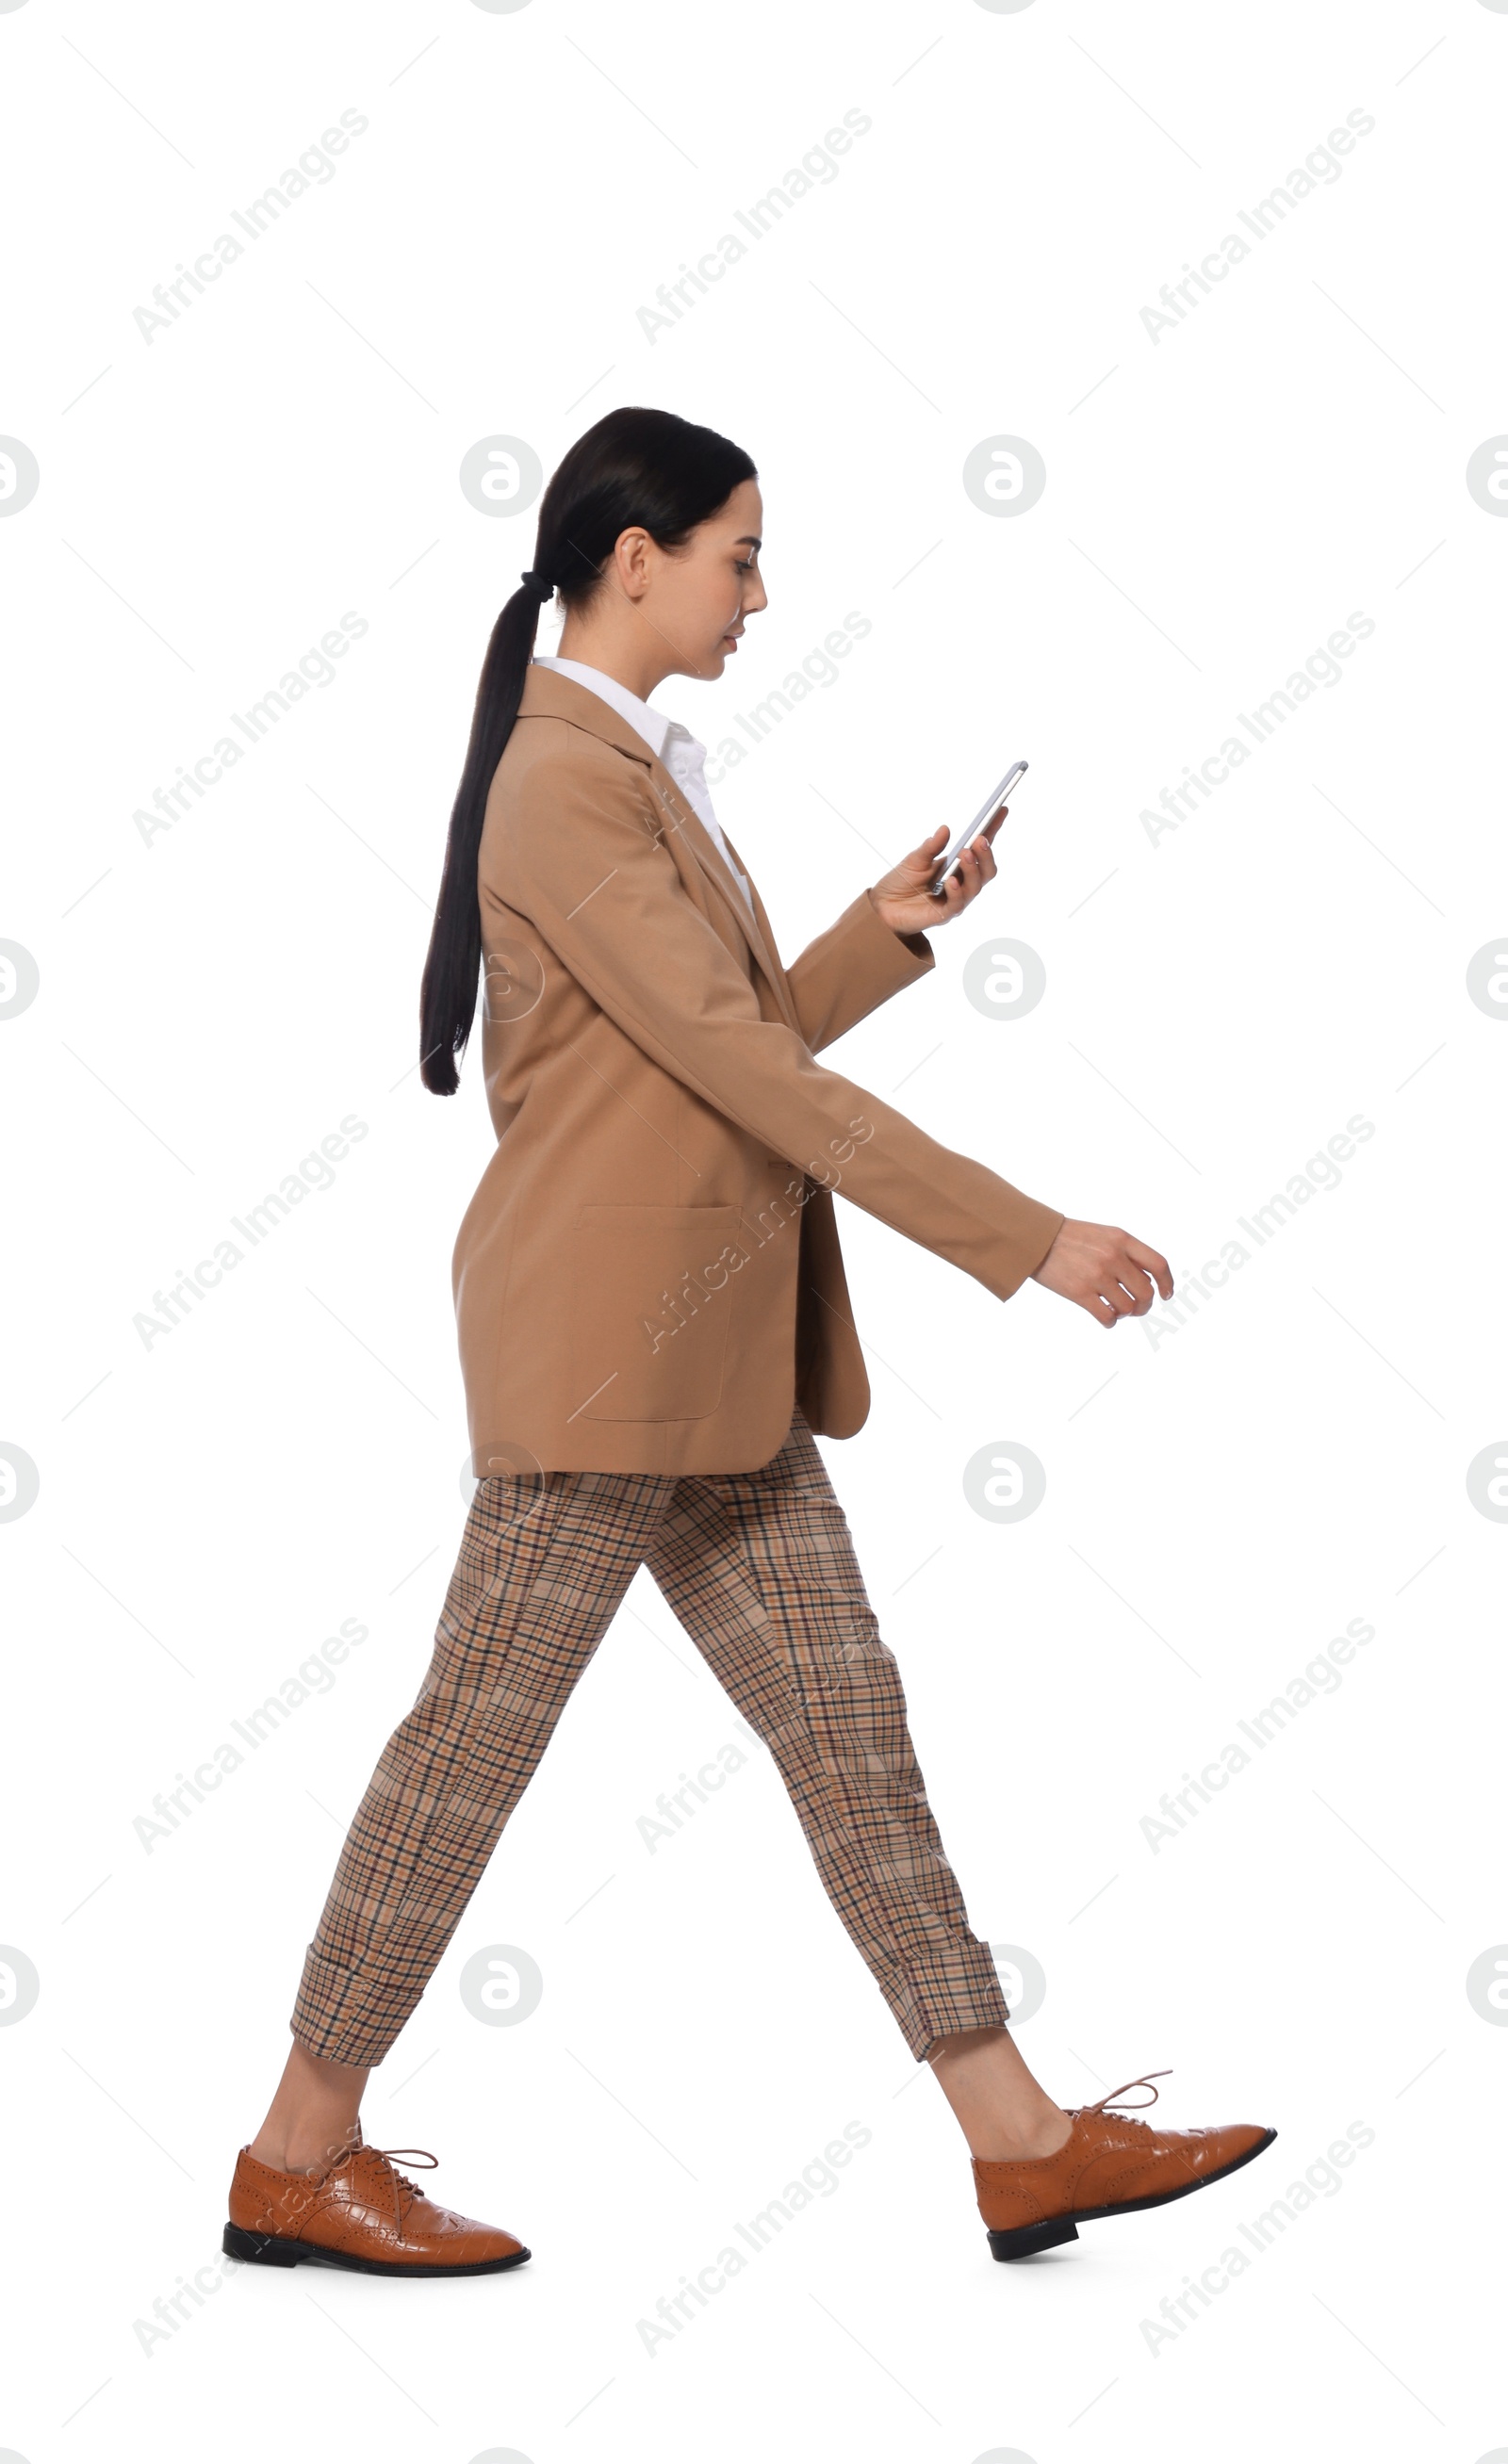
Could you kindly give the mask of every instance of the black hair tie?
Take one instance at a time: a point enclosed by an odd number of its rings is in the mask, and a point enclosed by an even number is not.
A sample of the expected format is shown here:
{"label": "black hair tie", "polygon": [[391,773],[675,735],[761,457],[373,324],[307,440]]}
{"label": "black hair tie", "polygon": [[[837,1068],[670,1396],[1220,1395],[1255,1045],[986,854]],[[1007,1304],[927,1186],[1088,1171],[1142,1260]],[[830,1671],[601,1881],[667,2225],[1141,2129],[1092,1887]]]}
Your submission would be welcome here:
{"label": "black hair tie", "polygon": [[521,577],[521,583],[542,605],[555,596],[555,584],[541,574],[532,570],[523,572]]}

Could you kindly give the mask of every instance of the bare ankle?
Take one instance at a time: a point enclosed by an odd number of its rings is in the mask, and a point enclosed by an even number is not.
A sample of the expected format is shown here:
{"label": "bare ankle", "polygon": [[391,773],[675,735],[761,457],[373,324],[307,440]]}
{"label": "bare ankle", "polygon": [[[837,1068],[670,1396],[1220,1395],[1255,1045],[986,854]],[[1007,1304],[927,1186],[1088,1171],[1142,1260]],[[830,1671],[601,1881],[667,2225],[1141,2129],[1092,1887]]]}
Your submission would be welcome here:
{"label": "bare ankle", "polygon": [[255,2160],[277,2171],[318,2173],[357,2143],[360,2137],[360,2122],[355,2120],[334,2131],[314,2131],[295,2129],[282,2133],[266,2129],[250,2144],[250,2153]]}
{"label": "bare ankle", "polygon": [[361,2138],[360,2107],[368,2073],[366,2067],[344,2064],[315,2054],[296,2037],[291,2046],[283,2075],[260,2129],[248,2146],[254,2160],[277,2171],[320,2172]]}
{"label": "bare ankle", "polygon": [[1050,2156],[1068,2142],[1072,2123],[1029,2070],[1007,2028],[982,2027],[939,2038],[927,2055],[975,2158],[998,2162],[1027,2162]]}
{"label": "bare ankle", "polygon": [[1068,2142],[1074,2128],[1070,2115],[1051,2103],[1041,2112],[1018,2119],[1013,2117],[1005,2126],[995,2123],[975,2134],[983,2144],[970,2144],[970,2153],[982,2162],[1035,2162],[1056,2153]]}

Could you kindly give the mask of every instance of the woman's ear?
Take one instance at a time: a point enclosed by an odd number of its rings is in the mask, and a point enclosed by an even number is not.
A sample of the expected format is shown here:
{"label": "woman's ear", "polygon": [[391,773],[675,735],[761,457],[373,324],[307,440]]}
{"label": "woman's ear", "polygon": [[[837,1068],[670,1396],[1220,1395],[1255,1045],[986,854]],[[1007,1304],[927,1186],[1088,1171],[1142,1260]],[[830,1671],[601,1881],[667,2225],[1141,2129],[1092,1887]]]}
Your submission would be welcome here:
{"label": "woman's ear", "polygon": [[635,526],[620,534],[615,543],[613,561],[619,586],[632,601],[640,600],[649,586],[651,555],[654,543],[648,531]]}

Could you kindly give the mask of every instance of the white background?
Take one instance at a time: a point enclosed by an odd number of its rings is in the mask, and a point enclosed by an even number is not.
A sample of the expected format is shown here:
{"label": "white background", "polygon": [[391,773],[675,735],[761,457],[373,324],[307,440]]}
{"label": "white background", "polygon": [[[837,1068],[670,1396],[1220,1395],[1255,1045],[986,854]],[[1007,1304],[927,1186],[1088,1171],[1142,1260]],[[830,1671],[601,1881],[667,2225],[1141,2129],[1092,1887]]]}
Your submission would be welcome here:
{"label": "white background", "polygon": [[[0,1032],[8,1108],[9,1368],[0,1438],[39,1466],[37,1502],[0,1530],[13,1619],[6,1940],[36,1966],[36,2008],[7,2031],[10,2300],[0,2442],[35,2464],[141,2453],[481,2454],[1109,2458],[1351,2452],[1466,2463],[1508,2443],[1490,2259],[1507,2035],[1468,2002],[1467,1968],[1501,1941],[1501,1527],[1469,1501],[1467,1464],[1502,1438],[1501,1022],[1467,998],[1467,964],[1502,928],[1502,523],[1468,495],[1467,456],[1508,425],[1501,270],[1508,15],[1474,0],[1283,0],[1257,12],[1083,1],[616,11],[596,0],[200,9],[34,0],[2,13],[8,361],[0,425],[38,458],[36,498],[1,528],[11,859],[0,933],[34,956],[41,990]],[[476,1060],[449,1106],[418,1087],[416,989],[483,644],[534,534],[467,504],[456,469],[479,437],[521,436],[548,469],[594,417],[643,401],[732,434],[761,468],[770,605],[720,685],[660,693],[712,745],[853,609],[873,630],[717,791],[787,957],[940,819],[957,825],[1014,754],[1031,759],[987,902],[936,939],[937,972],[838,1046],[834,1065],[1055,1207],[1124,1225],[1195,1271],[1357,1113],[1374,1135],[1193,1317],[1105,1331],[1030,1283],[1009,1306],[847,1204],[839,1219],[875,1399],[860,1436],[824,1448],[906,1690],[929,1792],[978,1931],[1037,1957],[1049,1986],[1022,2050],[1065,2103],[1169,2064],[1159,2120],[1275,2122],[1277,2145],[1239,2178],[1026,2267],[990,2263],[961,2136],[832,1914],[764,1751],[652,1856],[638,1819],[733,1734],[731,1707],[641,1574],[366,2110],[369,2139],[439,2153],[438,2194],[533,2245],[517,2275],[427,2287],[247,2269],[147,2338],[154,2304],[214,2262],[235,2149],[256,2131],[288,2044],[286,2014],[345,1822],[422,1674],[465,1507],[449,1251],[490,1144]],[[334,1177],[170,1333],[144,1345],[132,1320],[349,1113],[368,1129]],[[370,1629],[335,1682],[149,1850],[132,1826],[347,1617]],[[369,629],[242,764],[148,845],[132,818],[351,609]],[[132,316],[349,108],[370,124],[284,218],[149,342]],[[873,2134],[842,2177],[668,2343],[637,2328],[851,2121]],[[1206,804],[1155,843],[1139,818],[1358,610],[1375,630]],[[874,124],[726,278],[651,341],[636,315],[853,109]],[[1376,1638],[1251,1766],[1154,1851],[1142,1822],[1354,1618]],[[1356,110],[1376,126],[1209,297],[1154,342],[1140,315]],[[1166,2342],[1142,2329],[1355,2122],[1376,2135],[1345,2174]],[[482,2027],[457,1993],[463,1960],[493,1944],[526,1948],[545,1984],[527,2023]],[[1049,477],[1029,514],[993,519],[964,493],[965,455],[996,433],[1030,439]],[[961,977],[991,932],[1041,955],[1048,993],[1028,1019],[981,1016]],[[1020,1524],[982,1519],[962,1491],[968,1458],[1014,1442],[1047,1466],[1046,1501]]]}

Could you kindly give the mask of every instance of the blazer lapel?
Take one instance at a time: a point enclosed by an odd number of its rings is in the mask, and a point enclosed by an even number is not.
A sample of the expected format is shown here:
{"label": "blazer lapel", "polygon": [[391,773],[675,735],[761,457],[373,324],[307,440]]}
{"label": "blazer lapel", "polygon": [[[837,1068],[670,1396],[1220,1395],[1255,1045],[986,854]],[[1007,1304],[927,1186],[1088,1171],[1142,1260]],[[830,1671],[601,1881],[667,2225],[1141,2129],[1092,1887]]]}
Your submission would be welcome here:
{"label": "blazer lapel", "polygon": [[[777,995],[788,1022],[800,1032],[800,1021],[783,966],[779,960],[775,935],[756,884],[724,828],[723,836],[732,856],[748,880],[758,938],[750,931],[749,906],[735,881],[731,883],[730,896],[745,934]],[[767,964],[761,954],[763,944],[771,955],[772,963]]]}
{"label": "blazer lapel", "polygon": [[721,898],[770,987],[788,1023],[799,1031],[799,1020],[777,956],[767,917],[750,878],[754,913],[708,831],[657,757],[651,763],[652,787],[669,822],[677,829],[704,875]]}
{"label": "blazer lapel", "polygon": [[549,715],[563,718],[604,738],[648,769],[652,791],[668,826],[676,831],[703,874],[722,900],[787,1022],[800,1034],[800,1022],[779,960],[767,914],[750,880],[754,913],[701,820],[681,794],[668,770],[626,719],[574,679],[532,665],[527,672],[519,715]]}

